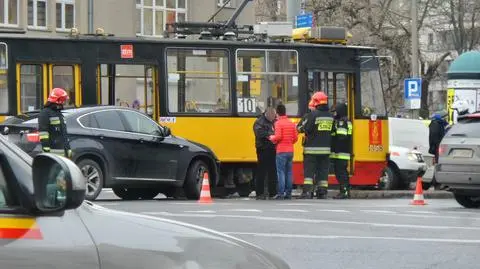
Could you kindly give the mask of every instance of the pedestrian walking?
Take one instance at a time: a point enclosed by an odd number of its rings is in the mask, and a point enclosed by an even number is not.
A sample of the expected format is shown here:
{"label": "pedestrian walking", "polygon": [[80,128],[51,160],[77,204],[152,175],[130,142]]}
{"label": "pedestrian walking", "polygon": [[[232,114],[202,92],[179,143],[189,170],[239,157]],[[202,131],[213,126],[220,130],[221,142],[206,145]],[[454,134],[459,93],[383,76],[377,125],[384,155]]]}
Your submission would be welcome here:
{"label": "pedestrian walking", "polygon": [[313,181],[315,176],[316,182],[316,194],[318,199],[326,199],[328,191],[328,178],[330,163],[331,144],[332,134],[334,130],[334,120],[332,115],[329,111],[328,104],[328,96],[324,93],[320,91],[314,94],[311,99],[312,104],[315,108],[312,112],[308,113],[306,117],[302,122],[302,127],[305,132],[304,155],[304,165],[305,169],[304,178],[304,186],[307,190],[306,198],[312,197],[314,192]]}
{"label": "pedestrian walking", "polygon": [[445,119],[448,115],[447,113],[441,112],[439,113],[435,113],[432,118],[431,122],[429,126],[429,153],[435,156],[434,157],[435,164],[438,163],[438,152],[439,146],[445,134],[448,123]]}
{"label": "pedestrian walking", "polygon": [[43,152],[49,152],[69,158],[72,158],[72,153],[68,139],[65,121],[62,112],[65,103],[69,98],[67,92],[61,88],[54,88],[50,93],[46,103],[40,113],[38,118],[39,126],[39,134]]}
{"label": "pedestrian walking", "polygon": [[[268,107],[264,113],[255,121],[253,128],[255,136],[255,143],[257,156],[258,166],[257,174],[255,182],[256,196],[256,200],[271,198],[275,196],[277,192],[276,189],[277,180],[276,161],[276,145],[269,139],[274,133],[274,124],[276,116],[276,112],[274,108]],[[265,193],[265,182],[267,182],[268,188],[268,194]]]}
{"label": "pedestrian walking", "polygon": [[271,141],[276,144],[276,165],[278,182],[277,195],[276,199],[291,199],[292,191],[292,182],[293,180],[292,171],[294,152],[294,145],[298,139],[298,135],[295,124],[286,116],[286,107],[282,104],[277,105],[277,112],[278,118],[274,126],[275,131],[274,135],[270,136]]}
{"label": "pedestrian walking", "polygon": [[348,170],[348,164],[351,158],[352,146],[352,132],[353,128],[352,124],[348,119],[348,106],[344,103],[337,103],[334,109],[334,130],[332,140],[332,151],[331,158],[333,162],[336,179],[339,183],[339,194],[334,198],[341,199],[346,199],[350,198],[350,186]]}

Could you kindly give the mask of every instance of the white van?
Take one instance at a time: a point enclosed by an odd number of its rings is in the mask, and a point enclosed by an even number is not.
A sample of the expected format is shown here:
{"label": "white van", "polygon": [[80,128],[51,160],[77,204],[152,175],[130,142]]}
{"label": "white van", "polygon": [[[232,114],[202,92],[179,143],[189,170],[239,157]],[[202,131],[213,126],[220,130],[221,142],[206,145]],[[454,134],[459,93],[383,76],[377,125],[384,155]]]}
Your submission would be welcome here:
{"label": "white van", "polygon": [[382,177],[379,180],[379,188],[384,190],[401,189],[405,189],[410,188],[411,184],[416,182],[417,178],[425,173],[434,156],[428,153],[429,144],[428,140],[429,132],[428,126],[430,121],[389,117],[389,154],[388,165],[384,170]]}

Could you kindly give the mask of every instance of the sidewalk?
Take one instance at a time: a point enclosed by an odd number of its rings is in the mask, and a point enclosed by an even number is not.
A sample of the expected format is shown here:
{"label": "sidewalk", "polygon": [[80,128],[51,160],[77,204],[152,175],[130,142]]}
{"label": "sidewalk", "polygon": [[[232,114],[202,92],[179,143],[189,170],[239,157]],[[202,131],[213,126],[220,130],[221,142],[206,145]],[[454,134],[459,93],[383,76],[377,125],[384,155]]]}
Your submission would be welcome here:
{"label": "sidewalk", "polygon": [[[414,190],[403,190],[393,191],[371,190],[351,190],[351,199],[399,199],[397,198],[413,199]],[[432,189],[424,191],[424,199],[452,199],[453,197],[452,193],[444,191],[436,191]],[[299,197],[301,193],[301,190],[294,189],[291,195],[295,198]],[[328,194],[329,197],[332,197],[338,194],[338,190],[329,189]],[[255,192],[254,191],[249,195],[250,199],[255,197]]]}

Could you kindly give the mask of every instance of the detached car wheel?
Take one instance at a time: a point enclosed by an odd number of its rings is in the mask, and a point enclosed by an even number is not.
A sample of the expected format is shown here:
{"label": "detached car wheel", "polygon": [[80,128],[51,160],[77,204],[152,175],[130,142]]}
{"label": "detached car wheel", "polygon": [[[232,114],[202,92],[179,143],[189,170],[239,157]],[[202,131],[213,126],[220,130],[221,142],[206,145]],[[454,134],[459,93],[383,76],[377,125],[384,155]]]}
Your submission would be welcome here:
{"label": "detached car wheel", "polygon": [[462,195],[454,193],[454,196],[457,202],[461,205],[466,208],[480,208],[480,196],[470,196]]}
{"label": "detached car wheel", "polygon": [[138,200],[142,195],[142,191],[139,189],[128,188],[122,187],[116,187],[112,189],[115,195],[124,200]]}
{"label": "detached car wheel", "polygon": [[190,166],[188,170],[184,185],[184,189],[186,198],[190,200],[199,200],[202,187],[204,173],[206,173],[210,176],[208,165],[204,162],[200,160],[195,160]]}
{"label": "detached car wheel", "polygon": [[77,164],[82,172],[86,179],[86,200],[92,201],[96,199],[100,193],[102,189],[104,182],[104,177],[102,169],[98,163],[90,159],[83,159]]}

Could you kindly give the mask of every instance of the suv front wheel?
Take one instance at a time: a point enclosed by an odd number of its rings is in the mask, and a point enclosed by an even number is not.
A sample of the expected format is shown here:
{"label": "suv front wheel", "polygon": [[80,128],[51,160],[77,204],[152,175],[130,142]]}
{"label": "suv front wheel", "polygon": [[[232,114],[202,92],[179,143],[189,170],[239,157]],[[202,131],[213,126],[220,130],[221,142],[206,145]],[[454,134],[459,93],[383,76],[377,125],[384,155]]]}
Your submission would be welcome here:
{"label": "suv front wheel", "polygon": [[454,193],[454,196],[457,202],[461,205],[466,208],[480,208],[480,196],[470,196]]}

